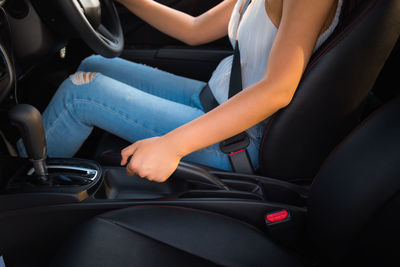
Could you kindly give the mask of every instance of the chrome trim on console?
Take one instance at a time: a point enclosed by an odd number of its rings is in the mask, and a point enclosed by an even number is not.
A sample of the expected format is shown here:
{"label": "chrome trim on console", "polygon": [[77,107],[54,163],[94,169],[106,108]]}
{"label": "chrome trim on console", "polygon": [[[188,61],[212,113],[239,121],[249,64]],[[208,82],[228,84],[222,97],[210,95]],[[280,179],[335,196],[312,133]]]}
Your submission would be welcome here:
{"label": "chrome trim on console", "polygon": [[[48,170],[53,169],[59,169],[72,170],[86,172],[86,175],[92,175],[89,177],[84,177],[93,181],[97,178],[98,174],[98,172],[97,170],[81,167],[74,166],[60,165],[48,165],[47,168]],[[31,168],[27,173],[27,175],[32,175],[34,172],[34,168]]]}

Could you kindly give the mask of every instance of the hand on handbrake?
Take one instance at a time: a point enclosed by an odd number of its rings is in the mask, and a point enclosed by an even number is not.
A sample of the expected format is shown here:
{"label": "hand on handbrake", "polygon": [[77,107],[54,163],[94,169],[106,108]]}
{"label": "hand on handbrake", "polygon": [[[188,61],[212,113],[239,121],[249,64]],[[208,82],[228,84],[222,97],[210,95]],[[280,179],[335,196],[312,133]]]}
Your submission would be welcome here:
{"label": "hand on handbrake", "polygon": [[[136,142],[122,150],[121,153],[122,158],[121,163],[122,166],[126,164],[126,171],[128,175],[132,176],[136,174],[151,181],[162,182],[166,181],[176,169],[182,157],[179,154],[176,150],[176,146],[170,142],[169,142],[163,137],[155,137],[151,138],[145,139]],[[132,157],[128,163],[128,159],[131,155]]]}

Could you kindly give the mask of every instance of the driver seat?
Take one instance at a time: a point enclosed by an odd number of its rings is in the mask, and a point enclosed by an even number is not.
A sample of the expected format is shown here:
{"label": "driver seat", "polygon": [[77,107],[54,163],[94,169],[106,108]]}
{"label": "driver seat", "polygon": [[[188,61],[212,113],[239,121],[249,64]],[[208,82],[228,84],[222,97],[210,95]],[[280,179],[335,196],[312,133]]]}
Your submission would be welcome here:
{"label": "driver seat", "polygon": [[377,112],[348,136],[330,155],[315,178],[311,190],[308,207],[308,220],[305,240],[309,241],[311,250],[300,256],[278,245],[261,230],[239,220],[215,213],[183,207],[173,206],[152,205],[131,207],[110,212],[96,217],[81,226],[54,258],[53,266],[183,266],[317,266],[400,266],[397,247],[391,244],[397,244],[400,237],[400,169],[400,95]]}
{"label": "driver seat", "polygon": [[[365,101],[400,34],[400,1],[394,0],[356,0],[354,1],[345,1],[340,22],[334,33],[328,39],[313,55],[306,69],[300,84],[290,104],[266,120],[266,128],[260,149],[260,168],[257,172],[264,176],[295,182],[305,181],[309,183],[311,178],[315,176],[323,161],[329,153],[360,121]],[[100,143],[95,158],[104,165],[118,165],[120,161],[120,150],[130,144],[125,141],[107,134]],[[355,6],[350,6],[350,2],[359,3]]]}

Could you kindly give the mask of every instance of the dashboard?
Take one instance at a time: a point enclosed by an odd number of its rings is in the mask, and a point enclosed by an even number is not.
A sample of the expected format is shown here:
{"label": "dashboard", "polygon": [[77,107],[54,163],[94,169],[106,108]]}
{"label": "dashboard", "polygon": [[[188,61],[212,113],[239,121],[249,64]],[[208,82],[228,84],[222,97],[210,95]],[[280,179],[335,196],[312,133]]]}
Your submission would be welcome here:
{"label": "dashboard", "polygon": [[55,23],[62,20],[57,12],[50,3],[53,1],[42,0],[38,1],[32,0],[0,0],[0,104],[10,92],[19,75],[24,75],[24,73],[43,60],[43,58],[58,52],[61,48],[65,46],[68,39],[68,35],[59,26],[55,26]]}

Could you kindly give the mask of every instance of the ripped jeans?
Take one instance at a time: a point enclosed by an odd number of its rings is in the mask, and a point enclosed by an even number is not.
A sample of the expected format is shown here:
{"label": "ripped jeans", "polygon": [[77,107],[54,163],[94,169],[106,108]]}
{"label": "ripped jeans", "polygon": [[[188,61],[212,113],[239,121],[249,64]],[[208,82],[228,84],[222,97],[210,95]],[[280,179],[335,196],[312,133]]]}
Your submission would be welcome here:
{"label": "ripped jeans", "polygon": [[[204,114],[199,98],[200,91],[205,86],[204,82],[178,76],[154,68],[124,60],[119,58],[107,59],[100,56],[91,56],[82,62],[76,73],[62,83],[43,114],[43,120],[49,157],[72,157],[80,148],[95,126],[131,142],[146,138],[163,135],[188,122]],[[230,171],[232,169],[227,155],[221,152],[218,143],[187,155],[183,160],[197,163]],[[250,129],[250,144],[248,151],[254,167],[258,168],[258,152],[262,131],[261,126],[257,125]],[[26,155],[22,142],[18,141],[18,148],[21,154]]]}

